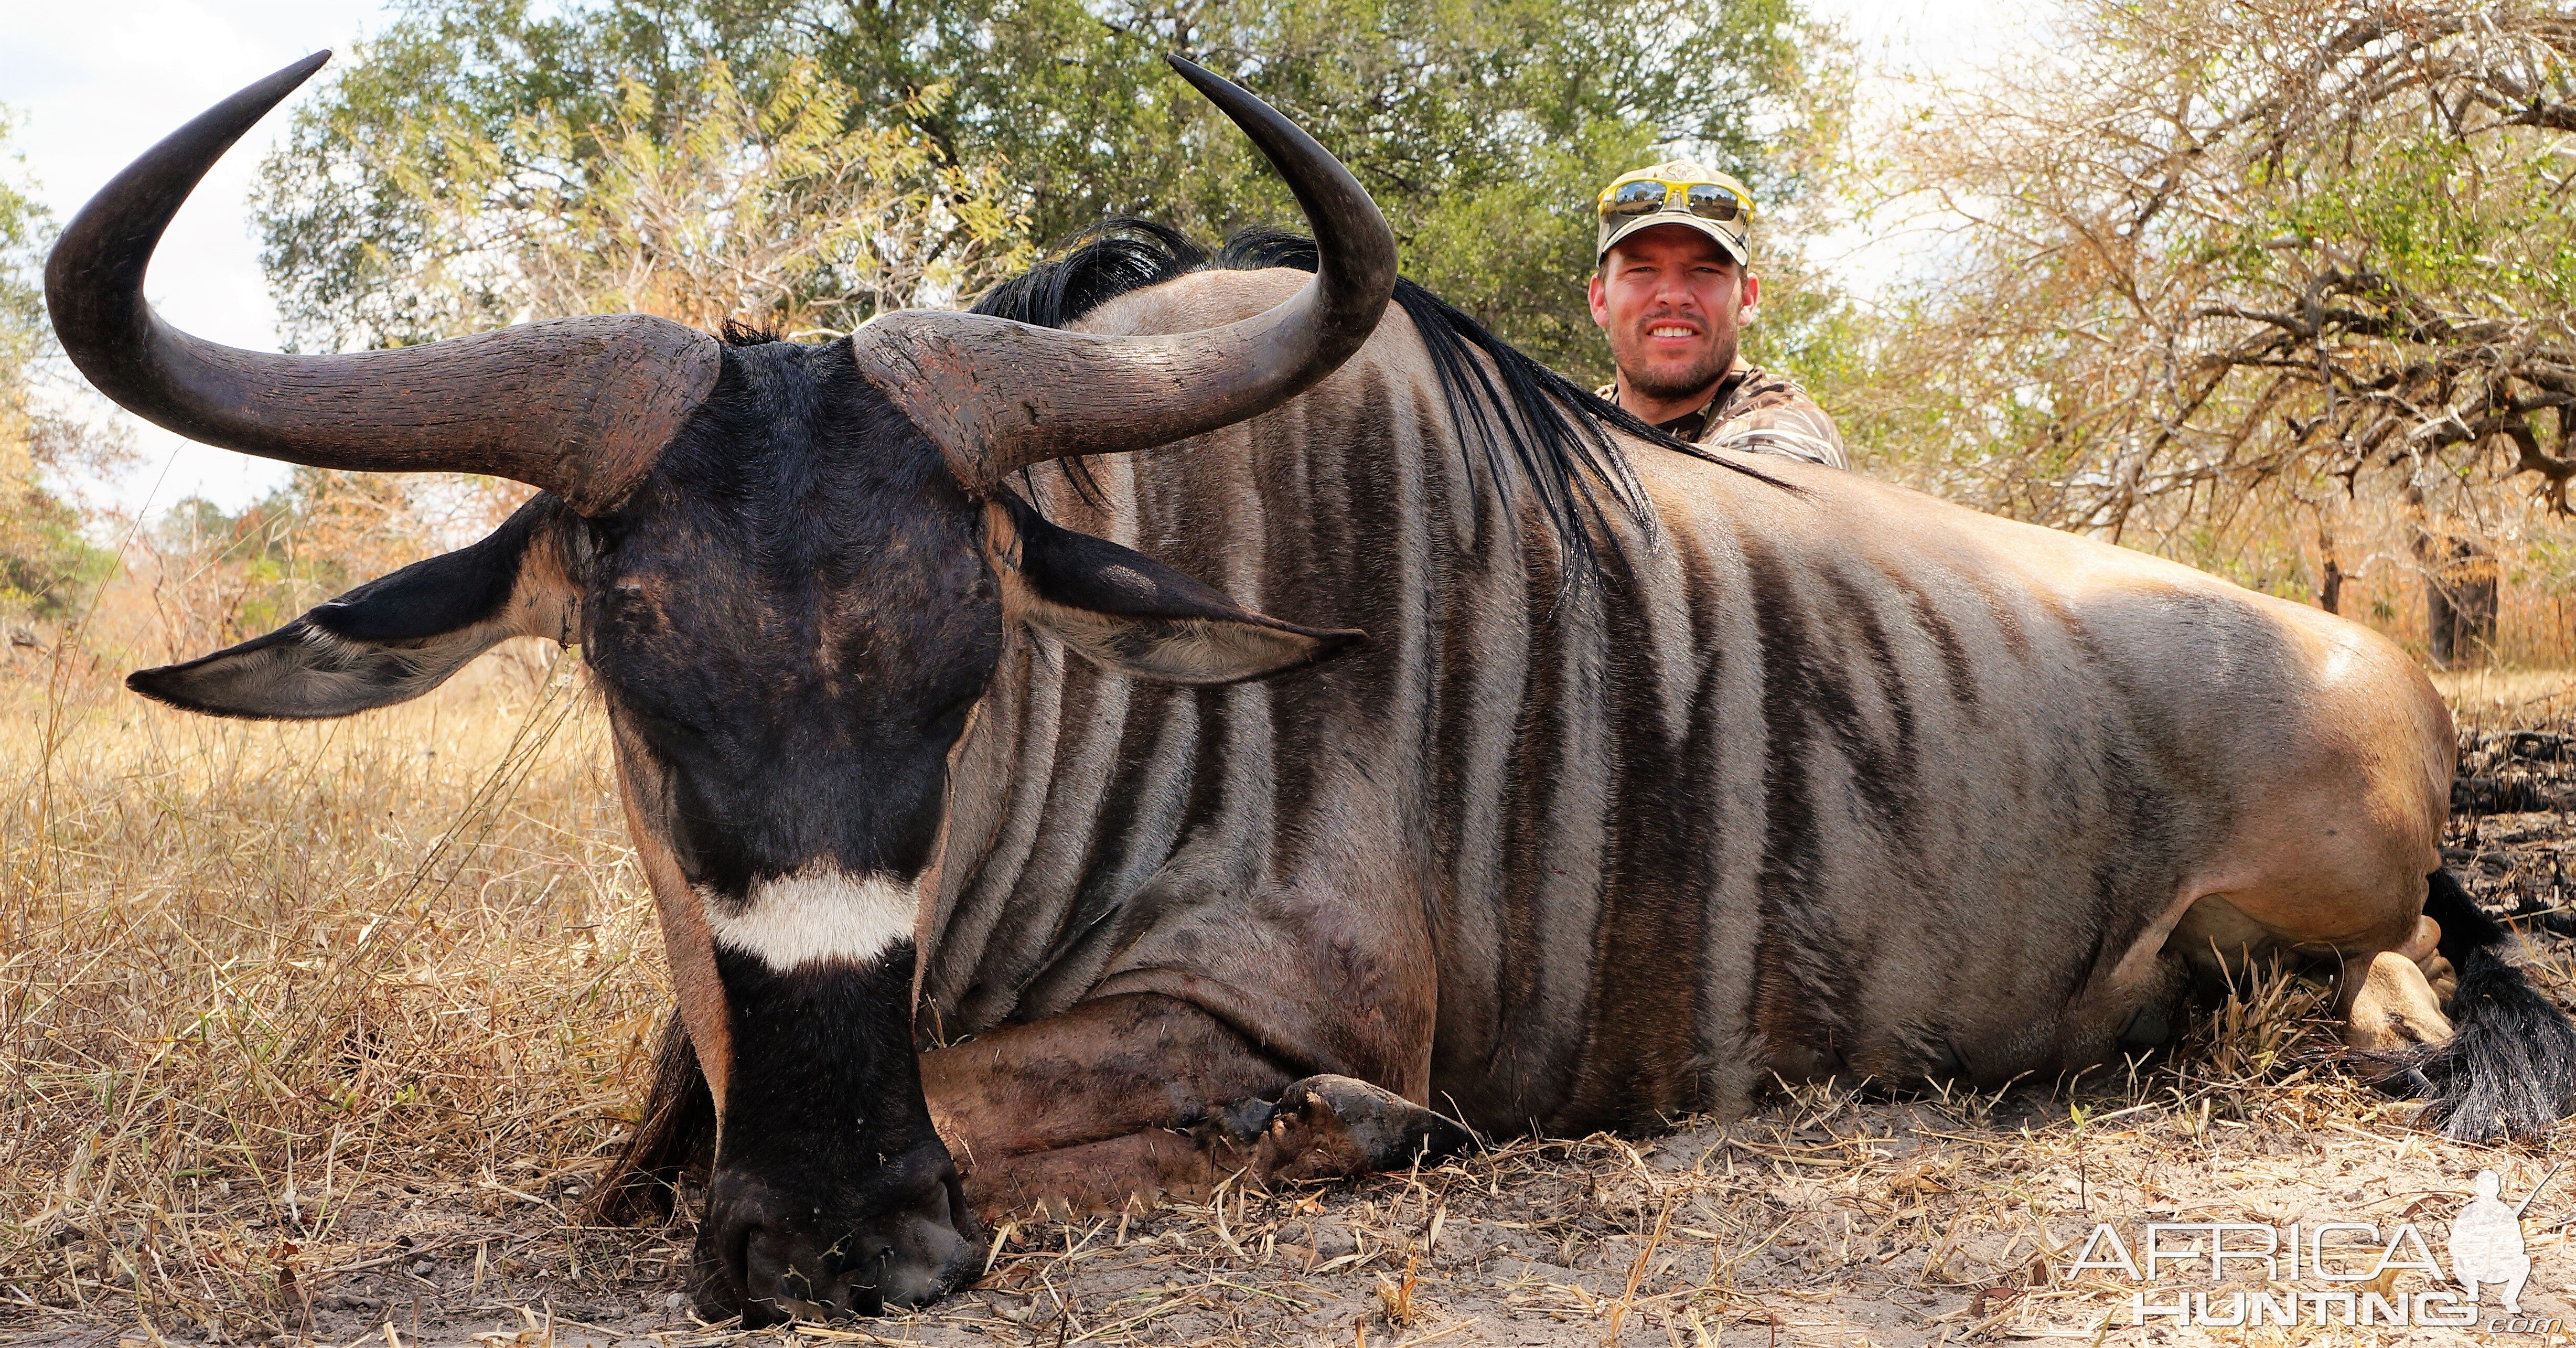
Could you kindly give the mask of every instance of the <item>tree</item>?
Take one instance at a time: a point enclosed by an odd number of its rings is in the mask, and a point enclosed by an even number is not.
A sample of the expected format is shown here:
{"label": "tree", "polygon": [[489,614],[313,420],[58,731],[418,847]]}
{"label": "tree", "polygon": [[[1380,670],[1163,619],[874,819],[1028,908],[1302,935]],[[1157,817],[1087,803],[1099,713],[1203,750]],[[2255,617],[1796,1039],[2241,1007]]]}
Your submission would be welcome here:
{"label": "tree", "polygon": [[[1564,0],[1207,0],[1157,5],[1114,0],[677,0],[649,7],[612,0],[538,11],[518,0],[419,0],[298,116],[290,142],[267,163],[262,217],[268,264],[299,342],[315,346],[415,341],[528,307],[514,271],[447,213],[565,216],[616,198],[636,156],[669,156],[738,100],[767,114],[782,99],[825,100],[852,133],[922,158],[888,181],[919,208],[897,232],[928,284],[902,294],[905,277],[841,292],[830,329],[887,304],[945,300],[944,277],[971,289],[1013,257],[1010,242],[1050,243],[1113,214],[1144,214],[1205,234],[1295,217],[1293,203],[1238,134],[1159,62],[1174,50],[1242,78],[1341,153],[1389,212],[1411,272],[1544,359],[1596,374],[1605,363],[1581,301],[1593,188],[1662,145],[1687,147],[1739,166],[1768,195],[1794,194],[1797,177],[1768,147],[1799,138],[1814,109],[1807,52],[1820,38],[1788,0],[1634,0],[1607,6]],[[747,288],[748,317],[781,303],[768,298],[794,288]],[[765,120],[742,144],[764,148],[777,134]],[[670,249],[646,246],[628,255],[666,265]],[[772,216],[806,226],[828,215]]]}
{"label": "tree", "polygon": [[[83,425],[46,397],[46,361],[54,348],[41,290],[41,258],[51,233],[50,220],[15,172],[0,171],[0,618],[64,616],[112,570],[112,559],[81,537],[82,516],[48,487],[47,474],[78,468],[103,468],[114,461],[122,442]],[[9,144],[12,128],[6,109],[0,109],[0,152]]]}
{"label": "tree", "polygon": [[[173,660],[210,647],[229,645],[277,628],[312,606],[371,578],[389,573],[442,546],[482,534],[502,508],[479,492],[422,492],[412,475],[343,472],[297,466],[285,484],[235,512],[199,496],[184,497],[164,511],[137,541],[150,553],[161,636]],[[506,499],[524,498],[525,490],[512,490]]]}
{"label": "tree", "polygon": [[1933,204],[1956,234],[1940,280],[1907,298],[1868,372],[1838,391],[1855,434],[1936,490],[2031,519],[2168,548],[2204,562],[2264,532],[2248,526],[2262,512],[2308,513],[2319,531],[2324,594],[2339,574],[2333,514],[2363,499],[2455,513],[2484,485],[2535,472],[2546,504],[2564,512],[2576,402],[2576,24],[2563,9],[2530,4],[2397,6],[2374,0],[2079,0],[2044,56],[1924,107],[1885,146],[1892,193]]}
{"label": "tree", "polygon": [[[799,59],[755,103],[723,61],[708,61],[674,97],[691,110],[685,125],[667,124],[665,102],[641,77],[623,76],[601,123],[579,126],[551,105],[514,117],[494,140],[451,109],[397,125],[396,151],[376,157],[387,173],[381,194],[405,208],[414,255],[375,290],[352,297],[379,329],[412,338],[585,312],[647,312],[708,329],[739,317],[809,335],[849,330],[879,310],[938,301],[1011,275],[1028,262],[1024,218],[991,166],[949,167],[913,128],[851,126],[851,91]],[[898,111],[924,112],[943,95],[932,88]]]}

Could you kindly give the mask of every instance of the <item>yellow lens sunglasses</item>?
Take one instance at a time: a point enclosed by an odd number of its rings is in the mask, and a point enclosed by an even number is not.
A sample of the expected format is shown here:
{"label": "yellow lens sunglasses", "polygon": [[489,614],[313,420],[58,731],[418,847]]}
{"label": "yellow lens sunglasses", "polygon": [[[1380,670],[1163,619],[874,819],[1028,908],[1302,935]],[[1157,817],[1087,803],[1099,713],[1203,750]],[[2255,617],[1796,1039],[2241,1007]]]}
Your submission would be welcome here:
{"label": "yellow lens sunglasses", "polygon": [[1596,208],[1603,218],[1635,217],[1658,213],[1679,197],[1685,210],[1695,217],[1718,221],[1731,221],[1751,215],[1753,204],[1749,197],[1727,184],[1704,181],[1679,182],[1654,179],[1637,179],[1614,185],[1601,193]]}

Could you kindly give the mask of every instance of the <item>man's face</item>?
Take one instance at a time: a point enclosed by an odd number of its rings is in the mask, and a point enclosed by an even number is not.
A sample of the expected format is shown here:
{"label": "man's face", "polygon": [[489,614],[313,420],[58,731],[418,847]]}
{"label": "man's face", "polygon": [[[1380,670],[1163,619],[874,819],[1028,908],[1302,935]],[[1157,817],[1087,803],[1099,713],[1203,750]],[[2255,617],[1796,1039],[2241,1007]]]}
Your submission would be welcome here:
{"label": "man's face", "polygon": [[1710,387],[1733,367],[1738,350],[1740,330],[1758,301],[1759,279],[1741,268],[1713,239],[1691,227],[1675,225],[1644,229],[1613,246],[1588,288],[1592,315],[1608,336],[1617,366],[1630,389],[1651,399],[1680,399]]}

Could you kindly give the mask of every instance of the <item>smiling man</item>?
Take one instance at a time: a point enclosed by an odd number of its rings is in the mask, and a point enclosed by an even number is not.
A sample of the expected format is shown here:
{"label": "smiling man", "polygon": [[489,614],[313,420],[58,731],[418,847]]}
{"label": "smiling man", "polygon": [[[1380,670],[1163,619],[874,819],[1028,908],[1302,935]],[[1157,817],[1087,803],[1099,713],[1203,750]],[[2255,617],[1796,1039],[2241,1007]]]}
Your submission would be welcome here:
{"label": "smiling man", "polygon": [[1762,287],[1749,265],[1750,194],[1737,180],[1685,159],[1638,170],[1615,179],[1598,197],[1598,266],[1589,286],[1590,312],[1608,336],[1619,376],[1599,394],[1678,438],[1720,448],[1793,456],[1840,468],[1850,466],[1834,421],[1797,384],[1743,362],[1739,341],[1741,328],[1754,317]]}

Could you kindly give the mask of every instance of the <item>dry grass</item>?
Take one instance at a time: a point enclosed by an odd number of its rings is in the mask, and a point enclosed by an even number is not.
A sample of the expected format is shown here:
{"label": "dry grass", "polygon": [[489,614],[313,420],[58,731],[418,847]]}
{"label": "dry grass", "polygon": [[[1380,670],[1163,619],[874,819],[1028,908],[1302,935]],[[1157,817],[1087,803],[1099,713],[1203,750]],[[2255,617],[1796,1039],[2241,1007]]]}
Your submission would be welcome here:
{"label": "dry grass", "polygon": [[[671,1306],[687,1231],[590,1230],[567,1215],[635,1103],[649,1031],[667,996],[649,905],[628,853],[597,717],[570,668],[490,660],[419,704],[309,727],[226,723],[154,709],[115,685],[132,658],[21,651],[0,673],[0,855],[7,954],[0,961],[0,1325],[29,1340],[374,1342],[727,1341]],[[805,1341],[1180,1343],[1916,1344],[2001,1335],[2143,1341],[2110,1321],[2126,1290],[2064,1267],[2090,1222],[2178,1214],[2272,1222],[2453,1200],[2483,1163],[2525,1187],[2542,1167],[2530,1154],[2463,1148],[2409,1130],[2408,1112],[2339,1072],[2316,984],[2279,972],[2248,980],[2160,1060],[1995,1094],[1900,1100],[1812,1087],[1729,1129],[1693,1123],[1662,1139],[1526,1140],[1407,1175],[1272,1196],[1229,1184],[1213,1201],[1061,1224],[1033,1217],[999,1230],[987,1281],[929,1313],[868,1326],[794,1330]],[[2553,870],[2566,831],[2540,815],[2510,828],[2488,820],[2489,888]],[[2563,1314],[2559,1203],[2546,1205],[2534,1302]],[[2447,684],[2504,708],[2557,706],[2544,680]],[[2553,945],[2544,972],[2563,991],[2571,970]]]}
{"label": "dry grass", "polygon": [[2473,731],[2494,731],[2560,724],[2576,718],[2576,673],[2565,669],[2527,669],[2507,667],[2489,667],[2432,674],[2432,680],[2452,707],[2459,729]]}
{"label": "dry grass", "polygon": [[0,1130],[0,1295],[22,1307],[115,1308],[167,1327],[258,1338],[284,1330],[332,1269],[381,1252],[387,1219],[426,1194],[484,1193],[495,1210],[521,1203],[517,1191],[569,1173],[615,1132],[645,1035],[666,997],[655,930],[633,874],[593,712],[568,665],[552,683],[498,663],[418,704],[346,722],[279,726],[218,721],[161,710],[116,688],[106,669],[61,652],[20,658],[0,684],[0,851],[8,956],[0,965],[8,1099]]}

